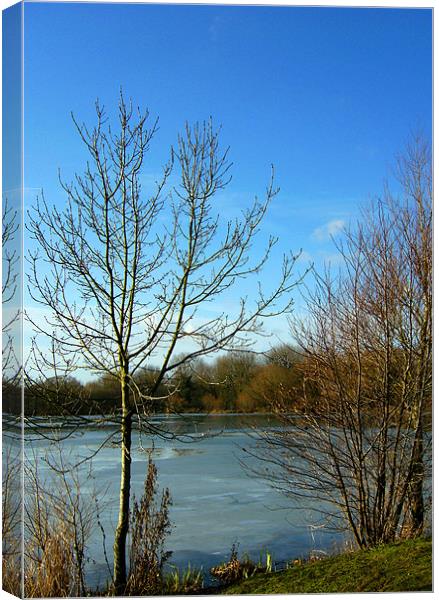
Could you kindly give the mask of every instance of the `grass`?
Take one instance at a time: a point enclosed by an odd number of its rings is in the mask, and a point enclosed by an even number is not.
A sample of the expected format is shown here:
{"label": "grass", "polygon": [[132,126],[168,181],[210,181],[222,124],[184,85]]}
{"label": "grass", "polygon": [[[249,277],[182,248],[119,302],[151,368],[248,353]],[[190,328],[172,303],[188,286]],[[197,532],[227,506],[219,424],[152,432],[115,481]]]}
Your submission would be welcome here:
{"label": "grass", "polygon": [[382,546],[372,549],[343,554],[322,560],[296,565],[285,571],[275,573],[259,574],[223,589],[224,594],[276,594],[299,593],[331,593],[428,591],[432,591],[432,540],[423,538]]}

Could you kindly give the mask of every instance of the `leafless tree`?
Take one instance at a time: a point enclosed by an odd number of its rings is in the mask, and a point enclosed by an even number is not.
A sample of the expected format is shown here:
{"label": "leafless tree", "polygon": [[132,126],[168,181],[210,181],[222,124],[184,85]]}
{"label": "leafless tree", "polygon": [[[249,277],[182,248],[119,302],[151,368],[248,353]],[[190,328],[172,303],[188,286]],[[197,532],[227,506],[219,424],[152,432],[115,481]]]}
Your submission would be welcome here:
{"label": "leafless tree", "polygon": [[[235,315],[223,310],[206,319],[201,313],[202,307],[219,299],[239,281],[258,274],[267,261],[276,239],[270,237],[264,252],[257,259],[254,241],[269,205],[277,192],[272,176],[263,201],[258,200],[236,220],[224,224],[219,215],[221,208],[215,204],[217,193],[230,182],[228,152],[220,149],[219,135],[210,121],[185,128],[153,192],[147,194],[142,190],[140,181],[146,155],[157,128],[156,122],[149,126],[148,113],[136,112],[121,96],[118,109],[118,130],[114,133],[100,104],[96,103],[97,125],[91,130],[74,120],[79,135],[89,154],[87,168],[71,184],[60,182],[67,198],[64,207],[50,206],[42,196],[29,216],[29,232],[39,249],[30,257],[29,291],[34,299],[48,310],[45,324],[33,322],[40,336],[48,336],[55,345],[58,364],[108,374],[120,384],[120,411],[117,417],[121,440],[120,510],[114,545],[114,582],[116,593],[122,593],[126,582],[126,541],[129,522],[131,453],[133,418],[148,428],[148,418],[157,391],[175,369],[186,363],[216,351],[247,348],[252,344],[251,335],[259,332],[263,318],[291,310],[294,256],[284,256],[277,285],[267,293],[257,282],[255,299],[237,299]],[[136,387],[134,375],[147,366],[154,367],[155,379],[147,392]],[[178,170],[178,182],[167,192],[173,172]],[[181,345],[190,341],[191,351]]]}
{"label": "leafless tree", "polygon": [[17,262],[19,258],[17,251],[13,244],[14,240],[16,240],[19,229],[18,217],[18,213],[11,205],[6,198],[3,203],[2,218],[2,302],[10,302],[14,297],[17,291],[18,279]]}
{"label": "leafless tree", "polygon": [[3,311],[2,334],[2,391],[7,409],[14,409],[17,413],[17,396],[21,396],[18,390],[21,376],[20,360],[19,335],[17,331],[20,315],[20,300],[19,287],[20,265],[20,225],[18,212],[9,200],[5,197],[2,208],[2,305]]}
{"label": "leafless tree", "polygon": [[2,403],[3,407],[2,490],[2,516],[3,586],[6,591],[18,595],[22,592],[22,560],[21,543],[22,495],[21,484],[22,466],[21,445],[19,441],[21,410],[21,338],[20,333],[21,327],[20,318],[21,314],[19,281],[20,273],[20,221],[16,203],[5,197],[2,207],[2,310],[3,314],[2,329]]}
{"label": "leafless tree", "polygon": [[424,530],[426,513],[425,501],[431,464],[432,327],[432,197],[430,153],[428,145],[416,138],[398,164],[399,197],[386,188],[383,197],[368,207],[357,226],[347,231],[338,246],[342,264],[338,272],[314,273],[315,287],[307,292],[307,319],[292,324],[295,341],[303,355],[303,382],[300,406],[296,411],[298,390],[283,390],[283,399],[276,408],[283,426],[261,433],[255,453],[263,462],[263,473],[282,491],[298,503],[326,514],[328,526],[350,530],[358,546],[365,547],[394,540],[398,536],[416,536]]}

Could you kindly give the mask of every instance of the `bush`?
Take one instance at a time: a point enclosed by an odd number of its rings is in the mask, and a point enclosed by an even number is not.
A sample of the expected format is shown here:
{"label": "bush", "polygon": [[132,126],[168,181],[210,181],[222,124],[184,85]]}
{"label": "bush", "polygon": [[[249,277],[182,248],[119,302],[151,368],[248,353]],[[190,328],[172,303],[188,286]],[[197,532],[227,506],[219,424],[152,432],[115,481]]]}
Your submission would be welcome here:
{"label": "bush", "polygon": [[162,493],[160,504],[158,505],[156,499],[158,491],[157,486],[157,469],[150,456],[148,462],[148,469],[143,494],[139,503],[134,501],[131,517],[131,537],[129,573],[125,591],[125,595],[153,595],[162,593],[164,586],[163,568],[172,553],[164,550],[164,542],[171,529],[171,525],[168,514],[171,503],[170,491],[166,488]]}
{"label": "bush", "polygon": [[25,492],[24,515],[25,536],[24,555],[24,589],[25,597],[66,597],[86,595],[85,577],[86,547],[94,529],[95,517],[95,509],[90,498],[81,492],[83,483],[75,467],[68,468],[64,461],[59,445],[57,451],[59,455],[59,469],[46,458],[49,465],[53,467],[51,481],[45,481],[41,479],[35,456],[25,464]]}
{"label": "bush", "polygon": [[231,551],[230,559],[226,562],[211,568],[210,573],[223,584],[230,584],[239,581],[244,578],[246,578],[258,571],[260,567],[250,560],[248,557],[245,556],[239,560],[238,553],[238,546],[233,543]]}

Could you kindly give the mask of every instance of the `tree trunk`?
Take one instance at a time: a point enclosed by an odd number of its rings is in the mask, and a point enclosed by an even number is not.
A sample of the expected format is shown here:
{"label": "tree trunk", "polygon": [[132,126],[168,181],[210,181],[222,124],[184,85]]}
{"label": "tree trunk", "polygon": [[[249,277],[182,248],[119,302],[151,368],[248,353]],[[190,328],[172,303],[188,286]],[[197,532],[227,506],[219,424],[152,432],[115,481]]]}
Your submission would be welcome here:
{"label": "tree trunk", "polygon": [[131,448],[132,426],[132,413],[128,408],[129,394],[128,385],[126,381],[121,384],[122,398],[121,449],[121,473],[120,490],[119,513],[118,523],[115,534],[115,539],[113,548],[114,552],[114,572],[113,574],[115,595],[124,595],[127,578],[126,559],[126,543],[129,525],[130,497],[131,471]]}

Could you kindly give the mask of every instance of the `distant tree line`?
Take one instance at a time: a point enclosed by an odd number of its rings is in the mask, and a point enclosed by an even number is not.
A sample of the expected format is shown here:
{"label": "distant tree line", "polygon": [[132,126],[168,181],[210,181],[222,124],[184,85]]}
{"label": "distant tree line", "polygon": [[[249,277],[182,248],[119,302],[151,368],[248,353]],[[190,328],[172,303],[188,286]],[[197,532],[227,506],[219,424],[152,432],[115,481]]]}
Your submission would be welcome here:
{"label": "distant tree line", "polygon": [[[183,412],[267,412],[280,393],[287,391],[290,398],[299,397],[298,390],[303,386],[304,360],[295,350],[285,346],[278,346],[261,355],[245,352],[233,352],[221,355],[211,362],[199,360],[182,365],[168,380],[164,380],[152,396],[150,413]],[[28,416],[39,416],[63,414],[68,406],[72,414],[116,414],[120,405],[120,387],[117,380],[109,375],[105,374],[84,384],[73,376],[60,378],[54,377],[28,382],[25,393],[25,411]],[[152,369],[143,369],[136,376],[135,383],[144,394],[150,393],[157,375]],[[10,403],[5,398],[4,411],[15,413],[12,394]]]}
{"label": "distant tree line", "polygon": [[[182,366],[155,391],[149,409],[151,414],[174,412],[189,413],[273,412],[280,403],[293,413],[305,413],[317,416],[323,399],[328,403],[329,399],[323,385],[318,385],[313,374],[313,361],[303,353],[293,347],[280,345],[263,354],[255,354],[247,352],[233,352],[219,356],[211,362],[199,360]],[[84,384],[73,376],[61,378],[50,377],[44,380],[28,382],[25,392],[25,412],[27,416],[64,415],[67,407],[72,414],[90,415],[95,414],[117,415],[120,399],[120,392],[117,380],[105,374]],[[158,373],[151,369],[143,369],[134,380],[142,393],[149,394]],[[20,396],[17,392],[3,395],[4,411],[14,414],[21,408],[14,406]],[[398,348],[390,370],[394,379],[402,376],[403,361],[398,359]],[[431,415],[431,396],[425,407],[424,413]],[[378,401],[376,407],[369,406],[369,414],[380,410]],[[337,399],[333,398],[331,411],[337,411]],[[376,362],[371,350],[369,363],[373,366]],[[342,361],[342,351],[338,359]]]}

